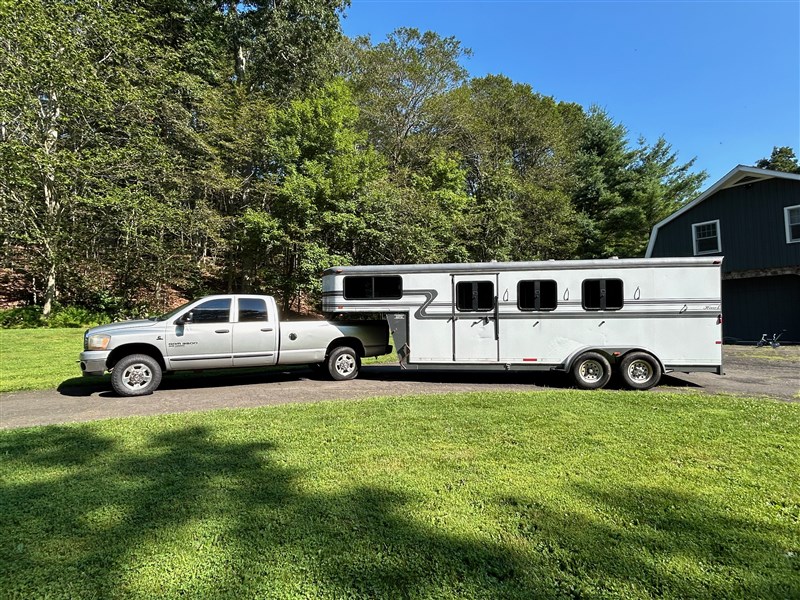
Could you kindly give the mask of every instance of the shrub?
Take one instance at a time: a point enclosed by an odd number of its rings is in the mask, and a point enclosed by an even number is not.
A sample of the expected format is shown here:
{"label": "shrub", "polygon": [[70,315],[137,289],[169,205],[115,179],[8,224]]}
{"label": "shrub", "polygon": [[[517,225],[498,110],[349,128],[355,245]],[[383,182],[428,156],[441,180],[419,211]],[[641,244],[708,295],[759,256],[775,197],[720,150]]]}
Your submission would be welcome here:
{"label": "shrub", "polygon": [[38,306],[23,306],[4,310],[0,310],[0,327],[5,328],[30,328],[41,327],[43,324],[41,320],[42,308]]}
{"label": "shrub", "polygon": [[109,315],[103,312],[96,312],[86,308],[73,306],[56,308],[48,320],[42,320],[42,308],[38,306],[25,306],[0,311],[0,328],[11,328],[20,329],[45,327],[54,328],[77,328],[91,326],[111,321]]}

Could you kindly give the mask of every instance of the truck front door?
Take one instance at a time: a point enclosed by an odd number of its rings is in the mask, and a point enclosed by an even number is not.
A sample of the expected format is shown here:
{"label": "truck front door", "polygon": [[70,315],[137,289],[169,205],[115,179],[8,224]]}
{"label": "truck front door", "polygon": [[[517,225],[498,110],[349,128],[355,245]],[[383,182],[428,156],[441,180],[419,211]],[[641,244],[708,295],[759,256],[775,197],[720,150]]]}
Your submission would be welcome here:
{"label": "truck front door", "polygon": [[196,305],[181,315],[166,327],[166,345],[169,368],[175,370],[225,368],[232,367],[232,347],[231,298],[213,298]]}
{"label": "truck front door", "polygon": [[250,297],[239,297],[237,301],[237,322],[233,323],[233,366],[238,367],[275,365],[277,360],[278,330],[277,314],[270,315],[270,307],[274,309],[274,305],[268,305],[264,298]]}
{"label": "truck front door", "polygon": [[493,362],[499,360],[497,285],[497,274],[478,274],[474,275],[452,275],[453,297],[452,301],[454,358],[455,362]]}

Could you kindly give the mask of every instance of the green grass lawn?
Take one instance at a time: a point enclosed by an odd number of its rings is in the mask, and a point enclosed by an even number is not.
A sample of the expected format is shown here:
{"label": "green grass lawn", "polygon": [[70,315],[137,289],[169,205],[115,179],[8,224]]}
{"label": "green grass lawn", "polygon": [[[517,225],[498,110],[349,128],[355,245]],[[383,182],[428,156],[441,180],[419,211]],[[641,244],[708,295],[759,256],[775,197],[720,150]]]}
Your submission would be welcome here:
{"label": "green grass lawn", "polygon": [[683,394],[555,391],[532,393],[502,393],[396,398],[115,420],[76,425],[0,432],[0,597],[9,598],[556,598],[800,598],[800,405]]}
{"label": "green grass lawn", "polygon": [[[66,387],[102,380],[99,378],[82,378],[77,356],[83,349],[83,329],[65,328],[61,329],[0,329],[0,392],[56,388],[61,385]],[[380,357],[364,359],[363,364],[397,363],[396,351]],[[221,371],[209,371],[200,376],[218,375]],[[255,369],[248,372],[263,372],[263,369]],[[192,377],[197,377],[198,373],[192,373]]]}
{"label": "green grass lawn", "polygon": [[77,358],[83,347],[83,329],[65,328],[63,329],[0,329],[0,392],[54,388],[66,380],[82,376]]}

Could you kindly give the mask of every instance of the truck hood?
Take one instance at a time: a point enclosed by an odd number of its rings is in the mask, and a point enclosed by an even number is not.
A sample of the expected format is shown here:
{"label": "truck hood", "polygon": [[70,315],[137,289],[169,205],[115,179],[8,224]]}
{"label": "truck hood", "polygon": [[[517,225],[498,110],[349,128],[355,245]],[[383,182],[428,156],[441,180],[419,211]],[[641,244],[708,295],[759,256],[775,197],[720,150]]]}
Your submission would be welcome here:
{"label": "truck hood", "polygon": [[142,328],[155,326],[161,324],[163,327],[163,323],[147,319],[145,320],[132,320],[101,325],[91,328],[86,331],[85,336],[97,334],[107,334],[112,335],[116,332],[121,332],[130,329]]}

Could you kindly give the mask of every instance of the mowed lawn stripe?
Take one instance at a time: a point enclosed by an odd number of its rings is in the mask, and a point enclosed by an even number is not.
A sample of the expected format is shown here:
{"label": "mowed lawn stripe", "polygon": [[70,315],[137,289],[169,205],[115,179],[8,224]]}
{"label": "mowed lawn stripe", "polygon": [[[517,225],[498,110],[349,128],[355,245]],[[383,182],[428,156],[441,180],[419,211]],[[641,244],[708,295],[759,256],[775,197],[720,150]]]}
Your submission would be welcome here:
{"label": "mowed lawn stripe", "polygon": [[534,393],[494,393],[395,398],[114,420],[86,424],[0,432],[3,527],[0,531],[0,597],[106,598],[203,597],[226,598],[787,598],[800,596],[800,457],[800,405],[707,396],[558,390]]}

